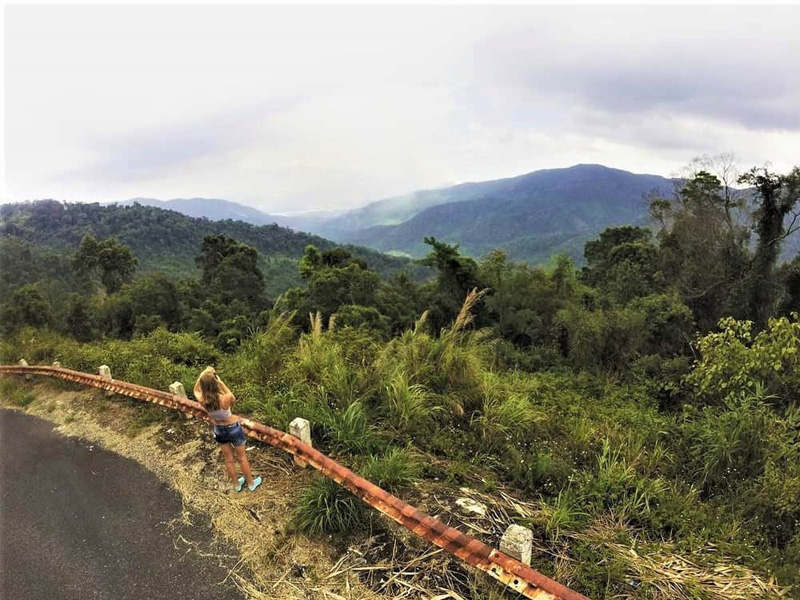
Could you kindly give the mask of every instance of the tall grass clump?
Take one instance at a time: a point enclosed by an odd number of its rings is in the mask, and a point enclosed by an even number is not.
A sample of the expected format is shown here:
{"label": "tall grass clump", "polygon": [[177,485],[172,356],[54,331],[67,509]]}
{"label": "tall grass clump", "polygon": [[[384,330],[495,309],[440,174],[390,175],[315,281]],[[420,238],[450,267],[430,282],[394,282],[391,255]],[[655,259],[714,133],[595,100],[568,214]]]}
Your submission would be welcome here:
{"label": "tall grass clump", "polygon": [[352,402],[344,411],[329,408],[320,416],[326,431],[326,436],[331,445],[338,450],[354,452],[358,454],[373,451],[381,445],[380,437],[376,427],[370,423],[369,415],[364,405],[360,401]]}
{"label": "tall grass clump", "polygon": [[12,379],[2,378],[0,381],[0,397],[19,407],[25,407],[32,403],[35,398],[34,394],[30,389],[20,385],[18,382]]}
{"label": "tall grass clump", "polygon": [[263,389],[269,389],[279,385],[281,376],[299,335],[292,322],[294,314],[273,309],[269,314],[266,325],[256,331],[242,343],[235,354],[226,358],[224,368],[232,384],[240,385],[248,383]]}
{"label": "tall grass clump", "polygon": [[441,409],[430,392],[421,384],[412,384],[405,371],[397,371],[384,387],[386,411],[389,423],[401,433],[422,433],[429,430],[433,424],[433,418]]}
{"label": "tall grass clump", "polygon": [[700,484],[707,493],[714,493],[738,486],[743,482],[760,475],[763,470],[766,451],[766,429],[773,420],[763,402],[757,395],[743,394],[736,400],[726,400],[726,408],[704,407],[698,411],[687,408],[688,418],[683,430],[686,442],[687,469],[692,480]]}
{"label": "tall grass clump", "polygon": [[370,370],[369,357],[377,343],[357,330],[346,329],[339,331],[330,331],[324,332],[316,330],[301,336],[295,351],[284,373],[286,382],[299,395],[315,394],[320,396],[328,406],[344,408],[356,401],[366,401],[376,388],[376,381]]}
{"label": "tall grass clump", "polygon": [[377,369],[383,378],[390,381],[400,372],[411,384],[420,385],[441,399],[442,405],[447,407],[457,419],[470,414],[479,401],[483,373],[491,368],[493,362],[494,334],[489,330],[471,330],[473,319],[472,310],[485,293],[474,290],[467,296],[457,319],[451,328],[444,328],[437,338],[426,331],[426,315],[421,316],[414,329],[405,332],[385,346],[376,363]]}
{"label": "tall grass clump", "polygon": [[501,378],[492,373],[483,373],[482,406],[473,416],[472,427],[477,430],[484,443],[489,445],[487,449],[500,447],[509,443],[517,443],[532,437],[531,427],[542,418],[527,398],[520,394],[509,390],[504,386]]}
{"label": "tall grass clump", "polygon": [[361,472],[362,476],[379,486],[392,492],[398,491],[409,487],[417,481],[421,472],[421,466],[411,455],[408,450],[394,447],[382,456],[370,455]]}
{"label": "tall grass clump", "polygon": [[312,535],[317,535],[327,533],[346,533],[356,530],[364,519],[364,508],[362,503],[348,491],[329,479],[320,477],[316,479],[305,489],[300,498],[293,515],[293,522],[299,531]]}

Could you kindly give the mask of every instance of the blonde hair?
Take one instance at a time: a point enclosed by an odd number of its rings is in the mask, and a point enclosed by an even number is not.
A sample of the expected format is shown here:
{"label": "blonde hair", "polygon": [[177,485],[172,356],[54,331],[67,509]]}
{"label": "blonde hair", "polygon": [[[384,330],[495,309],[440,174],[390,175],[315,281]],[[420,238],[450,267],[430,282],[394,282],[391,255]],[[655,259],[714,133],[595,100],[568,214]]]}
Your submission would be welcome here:
{"label": "blonde hair", "polygon": [[215,372],[209,371],[205,371],[199,376],[195,387],[199,386],[201,394],[201,401],[207,410],[217,410],[220,406],[220,398],[223,393],[219,380]]}

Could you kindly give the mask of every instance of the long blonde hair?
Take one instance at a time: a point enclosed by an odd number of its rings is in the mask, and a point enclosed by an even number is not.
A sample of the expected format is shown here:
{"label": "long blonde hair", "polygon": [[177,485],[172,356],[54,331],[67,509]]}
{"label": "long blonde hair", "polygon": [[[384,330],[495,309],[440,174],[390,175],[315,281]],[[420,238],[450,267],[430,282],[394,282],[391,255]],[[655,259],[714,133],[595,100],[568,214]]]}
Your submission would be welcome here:
{"label": "long blonde hair", "polygon": [[223,392],[217,376],[215,372],[204,371],[200,376],[197,381],[196,385],[199,385],[201,393],[201,400],[206,409],[211,411],[220,409],[220,398]]}

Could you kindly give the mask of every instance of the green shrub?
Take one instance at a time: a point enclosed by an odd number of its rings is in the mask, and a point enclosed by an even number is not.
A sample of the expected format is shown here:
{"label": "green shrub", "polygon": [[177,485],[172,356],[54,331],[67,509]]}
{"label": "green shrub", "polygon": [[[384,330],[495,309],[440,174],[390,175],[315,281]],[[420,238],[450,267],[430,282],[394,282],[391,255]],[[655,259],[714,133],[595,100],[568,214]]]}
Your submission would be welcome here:
{"label": "green shrub", "polygon": [[659,477],[655,478],[644,476],[637,472],[637,462],[626,459],[620,448],[614,448],[608,440],[604,440],[597,461],[596,473],[582,472],[580,487],[578,495],[582,502],[592,507],[596,511],[604,511],[611,510],[616,514],[634,522],[643,523],[668,491],[668,483]]}
{"label": "green shrub", "polygon": [[393,448],[382,456],[371,455],[361,471],[362,476],[378,486],[393,492],[410,487],[419,477],[421,470],[420,466],[406,449]]}
{"label": "green shrub", "polygon": [[384,387],[386,409],[389,422],[401,432],[414,433],[420,433],[429,429],[433,424],[433,416],[442,409],[435,403],[432,396],[422,384],[412,384],[404,371],[398,371]]}
{"label": "green shrub", "polygon": [[530,435],[530,428],[542,417],[531,404],[528,399],[518,393],[511,392],[502,385],[499,377],[491,374],[485,374],[483,382],[482,405],[480,411],[473,416],[472,426],[479,434],[484,443],[490,448],[502,446],[509,443],[518,442]]}
{"label": "green shrub", "polygon": [[589,515],[579,509],[575,499],[569,492],[561,491],[557,496],[552,503],[544,502],[540,502],[540,515],[538,518],[539,522],[543,527],[548,537],[553,541],[557,541],[563,532],[576,530],[585,519]]}
{"label": "green shrub", "polygon": [[362,503],[348,491],[341,487],[332,480],[325,478],[317,478],[304,491],[294,512],[293,519],[294,525],[301,531],[308,534],[315,535],[326,533],[344,533],[356,530],[364,518],[364,508]]}
{"label": "green shrub", "polygon": [[708,334],[696,342],[702,356],[686,379],[694,389],[698,400],[707,403],[721,404],[725,400],[749,393],[758,386],[762,386],[766,394],[775,395],[778,406],[785,406],[794,400],[800,392],[800,317],[794,312],[791,319],[784,317],[769,320],[768,328],[753,337],[753,322],[726,318],[719,321],[720,332]]}
{"label": "green shrub", "polygon": [[765,440],[768,424],[773,420],[762,400],[757,396],[749,394],[740,396],[737,400],[728,400],[726,408],[704,407],[698,411],[687,406],[687,419],[682,431],[685,441],[687,461],[685,467],[691,480],[699,484],[710,494],[736,487],[760,475],[763,471],[766,451]]}
{"label": "green shrub", "polygon": [[380,446],[380,439],[376,428],[370,423],[366,408],[362,403],[356,401],[351,404],[343,411],[328,408],[324,421],[327,431],[327,437],[332,446],[338,449],[358,453],[371,452]]}
{"label": "green shrub", "polygon": [[35,399],[34,393],[26,386],[13,379],[5,378],[0,378],[0,397],[7,400],[14,405],[21,407],[25,407],[32,403]]}

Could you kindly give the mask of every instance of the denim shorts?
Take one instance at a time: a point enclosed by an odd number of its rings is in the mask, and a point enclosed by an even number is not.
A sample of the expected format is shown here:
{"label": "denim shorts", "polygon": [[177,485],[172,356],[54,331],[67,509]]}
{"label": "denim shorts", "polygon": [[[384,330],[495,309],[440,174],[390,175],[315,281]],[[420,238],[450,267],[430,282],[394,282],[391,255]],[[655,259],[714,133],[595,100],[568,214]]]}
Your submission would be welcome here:
{"label": "denim shorts", "polygon": [[230,443],[235,446],[240,446],[246,444],[246,435],[240,423],[237,422],[229,425],[214,425],[214,436],[217,443],[222,444]]}

